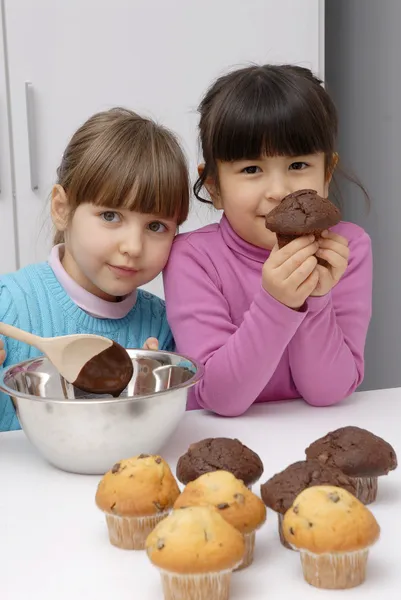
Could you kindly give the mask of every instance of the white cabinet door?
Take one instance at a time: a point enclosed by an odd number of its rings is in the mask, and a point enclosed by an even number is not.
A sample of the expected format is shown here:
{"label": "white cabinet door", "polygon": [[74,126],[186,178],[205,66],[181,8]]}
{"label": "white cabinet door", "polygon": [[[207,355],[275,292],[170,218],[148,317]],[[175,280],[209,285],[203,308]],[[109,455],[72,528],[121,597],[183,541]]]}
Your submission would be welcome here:
{"label": "white cabinet door", "polygon": [[[5,0],[17,191],[17,207],[21,266],[46,257],[51,243],[48,197],[63,150],[71,134],[92,113],[117,105],[128,107],[157,119],[178,133],[190,158],[192,179],[196,177],[196,166],[199,156],[196,136],[197,116],[196,109],[201,96],[214,78],[229,68],[253,62],[295,62],[319,71],[319,50],[321,46],[320,0],[156,0]],[[192,229],[218,219],[219,215],[197,202],[184,229]],[[26,83],[30,90],[27,110]]]}
{"label": "white cabinet door", "polygon": [[13,182],[10,156],[10,126],[7,96],[7,88],[6,65],[5,57],[6,55],[6,42],[2,9],[0,5],[0,275],[15,270],[17,266],[16,255],[16,243],[14,223],[14,205],[12,180]]}

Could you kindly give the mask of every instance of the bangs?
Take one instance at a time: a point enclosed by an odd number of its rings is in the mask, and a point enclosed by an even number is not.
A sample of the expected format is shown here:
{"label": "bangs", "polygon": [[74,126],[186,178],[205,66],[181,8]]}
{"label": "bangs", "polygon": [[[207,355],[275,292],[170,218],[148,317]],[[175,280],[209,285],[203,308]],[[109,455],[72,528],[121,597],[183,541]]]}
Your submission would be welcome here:
{"label": "bangs", "polygon": [[304,76],[298,82],[294,81],[294,76],[286,78],[285,72],[277,73],[272,69],[268,76],[261,71],[258,77],[245,72],[240,80],[230,90],[213,115],[208,137],[211,144],[206,144],[209,148],[213,148],[212,160],[232,161],[244,159],[256,159],[263,155],[272,156],[302,156],[320,152],[329,153],[334,151],[336,128],[327,125],[337,121],[331,106],[325,102],[324,95],[318,92],[315,85],[309,85]]}
{"label": "bangs", "polygon": [[[122,126],[120,130],[106,131],[91,145],[90,157],[83,157],[77,177],[73,177],[68,192],[70,199],[78,205],[84,202],[90,202],[96,205],[114,209],[125,209],[176,220],[179,226],[187,219],[189,208],[189,181],[186,160],[178,143],[170,132],[156,125],[152,121],[142,120],[131,122],[130,127]],[[77,193],[74,198],[75,189]]]}

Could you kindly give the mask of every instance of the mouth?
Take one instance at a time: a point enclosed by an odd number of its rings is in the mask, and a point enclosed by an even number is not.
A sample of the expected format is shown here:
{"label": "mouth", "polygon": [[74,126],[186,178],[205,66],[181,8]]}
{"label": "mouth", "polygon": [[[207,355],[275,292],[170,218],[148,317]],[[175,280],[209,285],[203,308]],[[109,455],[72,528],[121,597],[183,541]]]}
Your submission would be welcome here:
{"label": "mouth", "polygon": [[111,271],[115,274],[124,277],[131,277],[137,274],[139,269],[135,269],[121,266],[110,265],[110,263],[108,266]]}

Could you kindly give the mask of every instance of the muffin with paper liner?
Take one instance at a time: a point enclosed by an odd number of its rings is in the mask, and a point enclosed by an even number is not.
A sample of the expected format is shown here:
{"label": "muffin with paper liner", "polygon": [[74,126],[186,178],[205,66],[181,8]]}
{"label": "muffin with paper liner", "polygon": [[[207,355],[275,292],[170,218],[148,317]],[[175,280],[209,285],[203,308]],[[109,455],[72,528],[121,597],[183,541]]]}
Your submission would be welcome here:
{"label": "muffin with paper liner", "polygon": [[378,478],[397,468],[397,456],[395,450],[387,441],[367,430],[356,426],[345,426],[330,432],[312,443],[305,451],[307,459],[318,459],[324,466],[338,468],[355,481],[357,488],[356,495],[359,500],[367,505],[375,501],[378,493]]}
{"label": "muffin with paper liner", "polygon": [[187,485],[174,504],[174,509],[191,506],[212,505],[229,524],[233,526],[244,536],[245,544],[245,553],[239,569],[247,567],[253,562],[256,531],[262,526],[266,519],[266,508],[261,499],[250,491],[241,480],[236,479],[231,473],[224,471],[214,471],[201,476]]}
{"label": "muffin with paper liner", "polygon": [[380,533],[379,525],[370,510],[354,496],[344,489],[333,486],[315,486],[306,489],[298,495],[292,506],[285,514],[283,524],[283,532],[288,543],[299,550],[305,580],[312,586],[327,589],[348,589],[362,584],[366,577],[366,569],[370,547],[378,540]]}
{"label": "muffin with paper liner", "polygon": [[147,554],[152,564],[158,568],[160,572],[165,600],[229,600],[230,588],[232,571],[240,564],[244,554],[244,540],[240,532],[221,517],[217,509],[209,506],[197,506],[172,511],[168,517],[158,524],[148,537],[146,543]]}
{"label": "muffin with paper liner", "polygon": [[180,492],[178,485],[168,465],[161,456],[142,454],[138,456],[123,460],[115,464],[111,470],[105,474],[98,486],[96,494],[96,503],[99,509],[104,512],[111,544],[120,548],[127,549],[144,550],[146,538],[157,524],[168,515]]}
{"label": "muffin with paper liner", "polygon": [[267,481],[261,487],[261,497],[267,507],[274,511],[278,516],[278,529],[280,540],[283,546],[289,549],[293,549],[285,539],[282,530],[282,523],[286,512],[290,508],[298,494],[306,488],[318,485],[330,485],[340,487],[345,489],[356,496],[356,484],[354,480],[344,474],[341,470],[334,467],[328,467],[316,459],[312,459],[305,461],[299,461],[292,464],[282,471],[276,474]]}

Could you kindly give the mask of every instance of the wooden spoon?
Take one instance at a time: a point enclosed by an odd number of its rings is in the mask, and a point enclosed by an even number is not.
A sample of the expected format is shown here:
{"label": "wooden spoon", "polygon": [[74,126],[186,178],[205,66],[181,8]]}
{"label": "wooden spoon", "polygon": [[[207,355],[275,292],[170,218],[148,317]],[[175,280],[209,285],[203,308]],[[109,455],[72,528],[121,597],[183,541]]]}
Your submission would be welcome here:
{"label": "wooden spoon", "polygon": [[47,356],[50,361],[62,376],[70,383],[84,391],[95,394],[110,394],[117,398],[126,387],[133,376],[133,364],[125,348],[110,339],[101,336],[90,334],[80,334],[68,335],[51,338],[45,338],[32,334],[10,325],[0,322],[0,334],[28,344],[35,347]]}

